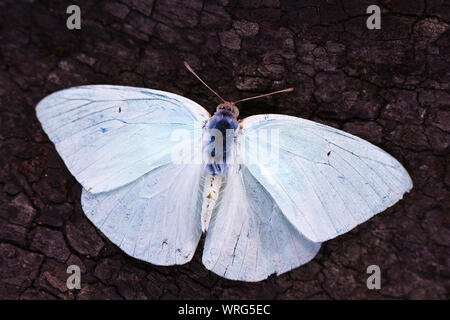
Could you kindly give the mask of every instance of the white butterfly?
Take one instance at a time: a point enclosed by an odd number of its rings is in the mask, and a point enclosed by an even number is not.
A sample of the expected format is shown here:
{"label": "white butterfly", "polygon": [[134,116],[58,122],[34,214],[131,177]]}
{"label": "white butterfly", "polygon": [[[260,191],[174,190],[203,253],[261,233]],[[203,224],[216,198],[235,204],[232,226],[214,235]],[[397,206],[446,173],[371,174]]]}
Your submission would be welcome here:
{"label": "white butterfly", "polygon": [[[412,181],[403,166],[386,152],[364,140],[335,128],[292,116],[269,114],[252,116],[236,122],[238,111],[234,103],[222,103],[213,117],[197,103],[178,95],[162,91],[124,86],[89,85],[59,91],[43,99],[36,107],[38,119],[70,171],[82,185],[82,206],[88,218],[114,243],[131,256],[158,265],[184,264],[191,260],[203,231],[206,235],[202,261],[206,268],[225,278],[246,281],[260,281],[275,273],[279,275],[308,262],[317,254],[321,243],[346,232],[397,202],[412,186]],[[232,137],[224,139],[230,146],[214,156],[206,146],[212,142],[208,129],[232,129]],[[191,145],[188,161],[175,161],[174,155]],[[196,154],[204,154],[206,149],[209,160],[207,164],[193,160]],[[268,131],[277,133],[275,141],[264,135]],[[257,152],[250,151],[252,145]]]}

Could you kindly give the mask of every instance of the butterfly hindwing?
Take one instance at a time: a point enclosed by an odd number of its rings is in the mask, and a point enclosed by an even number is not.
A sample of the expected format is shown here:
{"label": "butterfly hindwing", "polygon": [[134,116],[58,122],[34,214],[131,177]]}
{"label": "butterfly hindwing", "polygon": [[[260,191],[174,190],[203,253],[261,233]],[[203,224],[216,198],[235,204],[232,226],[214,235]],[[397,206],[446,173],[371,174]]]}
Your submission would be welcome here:
{"label": "butterfly hindwing", "polygon": [[[381,149],[364,140],[340,130],[311,121],[289,116],[269,114],[253,116],[245,119],[241,122],[242,130],[239,140],[244,161],[252,174],[271,195],[289,221],[304,235],[312,241],[322,242],[344,233],[395,203],[402,198],[403,194],[412,188],[412,182],[407,172],[397,160]],[[253,144],[257,148],[258,152],[245,152],[246,147]]]}
{"label": "butterfly hindwing", "polygon": [[200,218],[201,201],[200,196],[202,166],[194,164],[169,164],[157,168],[132,182],[113,191],[97,194],[93,194],[83,189],[82,196],[82,207],[88,218],[114,243],[131,256],[158,265],[164,265],[183,264],[191,260],[201,235]]}
{"label": "butterfly hindwing", "polygon": [[308,262],[315,256],[320,247],[320,243],[312,242],[299,233],[283,215],[271,196],[252,175],[244,165],[239,168],[232,168],[229,174],[207,232],[202,260],[206,268],[227,279],[247,281],[259,281],[265,279],[272,274],[281,274]]}

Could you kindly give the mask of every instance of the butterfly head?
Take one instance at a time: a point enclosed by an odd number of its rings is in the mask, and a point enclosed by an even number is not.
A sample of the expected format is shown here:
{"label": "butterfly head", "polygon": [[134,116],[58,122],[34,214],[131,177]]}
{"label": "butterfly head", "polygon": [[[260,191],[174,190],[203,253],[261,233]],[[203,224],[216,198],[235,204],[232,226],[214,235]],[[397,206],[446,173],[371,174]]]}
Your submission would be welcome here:
{"label": "butterfly head", "polygon": [[219,104],[216,109],[216,113],[229,113],[233,115],[236,120],[239,115],[239,110],[234,103],[230,102],[225,102],[220,104]]}
{"label": "butterfly head", "polygon": [[247,98],[232,102],[225,101],[219,94],[208,86],[195,72],[185,60],[184,64],[189,71],[203,84],[213,93],[220,99],[224,102],[219,104],[216,110],[216,114],[220,113],[225,114],[231,114],[236,120],[239,115],[239,110],[236,106],[236,104],[245,101],[251,100],[276,94],[284,92],[290,92],[294,90],[293,88],[289,88],[269,93]]}

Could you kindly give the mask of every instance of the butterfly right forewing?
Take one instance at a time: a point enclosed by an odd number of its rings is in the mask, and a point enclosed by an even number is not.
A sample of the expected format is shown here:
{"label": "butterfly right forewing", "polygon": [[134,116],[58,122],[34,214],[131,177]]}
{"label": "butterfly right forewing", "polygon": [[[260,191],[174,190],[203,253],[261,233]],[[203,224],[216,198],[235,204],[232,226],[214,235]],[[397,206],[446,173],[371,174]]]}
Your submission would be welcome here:
{"label": "butterfly right forewing", "polygon": [[[292,225],[311,241],[322,242],[346,232],[400,200],[412,187],[412,182],[407,172],[399,162],[386,152],[364,140],[340,130],[304,119],[288,116],[271,114],[252,116],[241,121],[242,131],[240,138],[240,146],[254,145],[259,152],[244,152],[243,163],[248,167],[249,171],[273,198]],[[257,157],[260,153],[273,155],[272,163]],[[277,144],[267,140],[267,132],[278,137]]]}

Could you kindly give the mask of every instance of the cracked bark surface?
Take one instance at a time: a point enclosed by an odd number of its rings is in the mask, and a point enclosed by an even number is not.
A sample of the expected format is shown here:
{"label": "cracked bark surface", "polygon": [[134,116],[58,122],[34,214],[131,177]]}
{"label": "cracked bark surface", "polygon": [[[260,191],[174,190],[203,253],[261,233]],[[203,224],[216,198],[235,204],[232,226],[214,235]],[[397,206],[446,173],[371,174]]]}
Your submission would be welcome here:
{"label": "cracked bark surface", "polygon": [[[450,6],[445,0],[385,1],[365,0],[305,1],[261,0],[181,1],[173,0],[85,1],[81,3],[81,30],[71,31],[66,28],[66,10],[71,1],[2,1],[0,5],[0,299],[136,299],[215,298],[304,299],[343,299],[356,298],[389,299],[449,298],[449,255],[450,161],[449,157],[450,127],[449,59],[450,55]],[[235,99],[292,86],[294,93],[248,102],[241,107],[241,117],[267,112],[294,115],[338,127],[376,144],[397,158],[409,172],[415,187],[402,201],[346,234],[325,243],[313,261],[286,274],[257,283],[243,283],[226,280],[206,270],[201,263],[202,241],[192,261],[184,266],[158,267],[129,257],[106,239],[85,217],[80,206],[81,187],[70,174],[37,121],[34,108],[38,101],[51,92],[72,86],[86,84],[114,84],[149,87],[177,93],[196,101],[213,113],[218,101],[182,66],[186,59],[210,85],[227,98]],[[365,9],[372,4],[379,4],[382,10],[381,30],[367,30]],[[82,273],[82,290],[68,290],[66,267],[72,264],[80,265]],[[373,263],[381,267],[381,290],[368,290],[366,268]]]}

